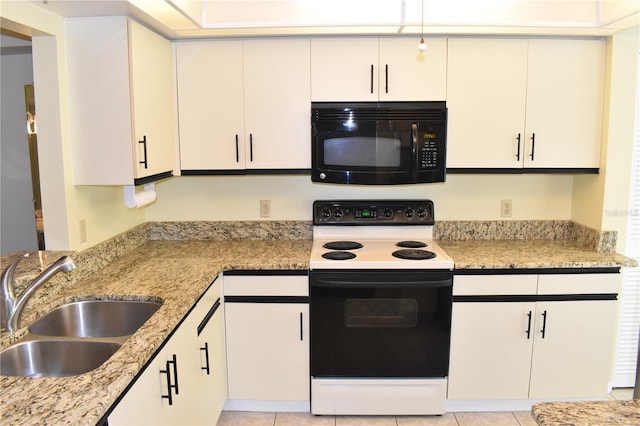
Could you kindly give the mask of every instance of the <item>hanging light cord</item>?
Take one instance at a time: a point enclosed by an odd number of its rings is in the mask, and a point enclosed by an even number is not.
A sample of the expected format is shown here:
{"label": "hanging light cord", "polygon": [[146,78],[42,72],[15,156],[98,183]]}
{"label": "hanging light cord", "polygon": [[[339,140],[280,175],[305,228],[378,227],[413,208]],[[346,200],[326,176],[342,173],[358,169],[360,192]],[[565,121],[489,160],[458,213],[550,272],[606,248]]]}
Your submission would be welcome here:
{"label": "hanging light cord", "polygon": [[426,44],[424,41],[424,0],[422,0],[421,3],[421,38],[418,47],[419,50],[422,51],[426,50]]}

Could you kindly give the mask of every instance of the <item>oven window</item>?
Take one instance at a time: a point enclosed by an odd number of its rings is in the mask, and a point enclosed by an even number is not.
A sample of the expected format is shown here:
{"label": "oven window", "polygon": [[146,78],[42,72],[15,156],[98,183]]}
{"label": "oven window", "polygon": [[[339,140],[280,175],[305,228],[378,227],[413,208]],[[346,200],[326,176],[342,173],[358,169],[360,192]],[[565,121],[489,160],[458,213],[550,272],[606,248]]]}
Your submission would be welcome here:
{"label": "oven window", "polygon": [[350,137],[344,137],[328,138],[323,141],[324,153],[324,164],[331,166],[379,167],[390,167],[397,168],[401,163],[402,143],[399,138],[356,136]]}
{"label": "oven window", "polygon": [[414,299],[367,299],[355,298],[345,300],[345,327],[391,327],[400,328],[415,327],[417,323],[418,313],[418,302]]}

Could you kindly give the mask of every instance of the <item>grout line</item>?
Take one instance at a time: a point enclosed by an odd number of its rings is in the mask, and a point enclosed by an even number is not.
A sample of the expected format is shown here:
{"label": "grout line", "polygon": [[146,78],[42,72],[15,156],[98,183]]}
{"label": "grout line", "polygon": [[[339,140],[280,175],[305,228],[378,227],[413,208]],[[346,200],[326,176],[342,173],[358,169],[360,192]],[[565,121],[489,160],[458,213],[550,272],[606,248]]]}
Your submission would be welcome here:
{"label": "grout line", "polygon": [[511,413],[515,420],[518,425],[522,426],[522,424],[519,420],[517,416],[516,416],[514,412],[511,412]]}

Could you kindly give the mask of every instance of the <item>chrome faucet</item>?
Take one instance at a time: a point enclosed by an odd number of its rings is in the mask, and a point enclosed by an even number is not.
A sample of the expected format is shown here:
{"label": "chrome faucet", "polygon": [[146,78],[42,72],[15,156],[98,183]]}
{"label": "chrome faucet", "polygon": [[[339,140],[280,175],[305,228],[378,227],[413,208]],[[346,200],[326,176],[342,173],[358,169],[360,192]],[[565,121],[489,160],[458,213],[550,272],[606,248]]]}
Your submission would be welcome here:
{"label": "chrome faucet", "polygon": [[67,273],[76,268],[75,262],[68,256],[63,256],[38,275],[28,287],[22,291],[20,295],[16,297],[14,286],[14,273],[17,265],[22,259],[26,258],[30,254],[26,253],[12,260],[2,273],[1,280],[1,292],[2,302],[0,305],[2,311],[0,317],[0,329],[8,331],[12,333],[19,329],[23,310],[27,302],[35,292],[39,288],[56,274],[61,271]]}

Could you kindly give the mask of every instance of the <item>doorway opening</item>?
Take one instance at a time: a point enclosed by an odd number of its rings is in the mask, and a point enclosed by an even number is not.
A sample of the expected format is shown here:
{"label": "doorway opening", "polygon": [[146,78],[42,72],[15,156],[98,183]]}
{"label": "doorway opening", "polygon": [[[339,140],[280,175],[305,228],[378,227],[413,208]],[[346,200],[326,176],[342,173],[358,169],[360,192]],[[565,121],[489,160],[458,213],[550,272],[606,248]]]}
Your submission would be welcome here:
{"label": "doorway opening", "polygon": [[31,172],[32,189],[33,195],[34,213],[39,250],[45,250],[45,243],[43,221],[41,195],[38,157],[37,138],[37,126],[35,105],[34,88],[33,84],[28,84],[24,86],[27,123],[27,132],[29,148],[29,160]]}

